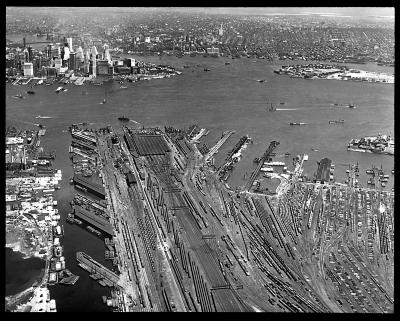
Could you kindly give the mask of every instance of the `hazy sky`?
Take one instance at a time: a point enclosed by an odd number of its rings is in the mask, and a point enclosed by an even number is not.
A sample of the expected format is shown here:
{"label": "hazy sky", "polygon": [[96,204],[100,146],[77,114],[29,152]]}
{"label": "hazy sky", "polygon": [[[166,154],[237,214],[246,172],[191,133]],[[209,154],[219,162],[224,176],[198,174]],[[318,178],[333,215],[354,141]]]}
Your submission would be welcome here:
{"label": "hazy sky", "polygon": [[[256,15],[286,14],[290,15],[303,14],[322,14],[346,16],[359,17],[375,16],[394,17],[394,7],[202,7],[147,7],[143,8],[133,7],[121,7],[123,8],[113,7],[108,8],[106,7],[97,7],[80,8],[68,7],[68,10],[91,11],[112,11],[117,12],[120,10],[127,12],[154,11],[166,11],[191,12],[213,14],[233,14]],[[6,7],[9,9],[14,8],[18,10],[22,9],[31,10],[64,10],[67,8],[57,7],[50,8],[32,7]]]}
{"label": "hazy sky", "polygon": [[280,13],[287,14],[304,14],[308,13],[319,14],[329,14],[344,15],[365,17],[366,16],[394,16],[394,8],[388,7],[280,7],[253,7],[219,8],[213,7],[211,8],[176,8],[174,9],[185,11],[199,11],[207,13],[247,14],[276,14]]}

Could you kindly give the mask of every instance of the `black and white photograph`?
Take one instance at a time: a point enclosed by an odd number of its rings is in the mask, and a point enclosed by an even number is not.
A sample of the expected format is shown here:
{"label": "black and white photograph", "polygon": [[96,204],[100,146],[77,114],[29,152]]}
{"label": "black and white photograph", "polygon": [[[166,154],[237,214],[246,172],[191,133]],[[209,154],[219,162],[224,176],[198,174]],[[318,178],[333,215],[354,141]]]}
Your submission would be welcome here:
{"label": "black and white photograph", "polygon": [[395,7],[134,7],[105,7],[17,6],[9,2],[5,8],[5,194],[5,312],[260,312],[286,314],[299,313],[394,314],[394,123]]}

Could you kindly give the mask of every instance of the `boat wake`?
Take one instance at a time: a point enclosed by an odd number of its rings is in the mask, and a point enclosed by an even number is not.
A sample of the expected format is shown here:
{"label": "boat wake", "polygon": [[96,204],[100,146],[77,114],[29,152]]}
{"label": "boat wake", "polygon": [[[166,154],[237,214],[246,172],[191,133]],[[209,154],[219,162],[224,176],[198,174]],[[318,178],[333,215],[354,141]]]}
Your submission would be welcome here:
{"label": "boat wake", "polygon": [[140,124],[140,123],[134,120],[129,120],[132,122],[137,123],[135,124]]}
{"label": "boat wake", "polygon": [[293,108],[291,109],[287,108],[283,109],[277,108],[276,111],[288,111],[299,110],[297,108]]}
{"label": "boat wake", "polygon": [[49,116],[41,116],[39,115],[34,118],[39,119],[50,119],[53,117]]}

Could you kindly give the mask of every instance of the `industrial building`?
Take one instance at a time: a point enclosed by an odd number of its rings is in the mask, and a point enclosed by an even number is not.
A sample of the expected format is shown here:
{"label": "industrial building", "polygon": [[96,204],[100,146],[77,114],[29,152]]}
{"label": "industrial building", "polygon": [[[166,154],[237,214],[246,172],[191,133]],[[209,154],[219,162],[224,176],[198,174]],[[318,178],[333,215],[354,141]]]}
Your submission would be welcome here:
{"label": "industrial building", "polygon": [[73,180],[74,184],[79,186],[88,192],[93,194],[98,197],[102,199],[105,199],[105,191],[103,186],[94,182],[90,180],[89,180],[81,175],[74,175],[74,176]]}

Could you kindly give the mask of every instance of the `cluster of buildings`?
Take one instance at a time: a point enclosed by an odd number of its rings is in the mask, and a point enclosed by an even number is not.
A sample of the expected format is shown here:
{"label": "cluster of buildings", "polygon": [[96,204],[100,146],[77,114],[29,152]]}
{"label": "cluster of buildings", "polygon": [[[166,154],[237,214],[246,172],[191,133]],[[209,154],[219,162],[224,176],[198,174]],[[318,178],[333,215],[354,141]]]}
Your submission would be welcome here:
{"label": "cluster of buildings", "polygon": [[[66,64],[62,52],[66,46],[62,44],[59,51],[55,46],[56,56],[62,60],[57,62],[57,66],[72,68],[82,67],[85,72],[98,75],[106,72],[106,59],[109,66],[113,66],[107,53],[107,46],[101,45],[106,43],[116,51],[126,53],[149,54],[203,55],[270,59],[343,62],[348,63],[365,63],[370,61],[385,65],[394,65],[394,30],[392,21],[369,22],[341,17],[329,17],[314,15],[291,16],[279,15],[273,16],[209,15],[169,11],[161,13],[144,9],[141,13],[115,9],[115,16],[101,11],[96,17],[85,10],[77,10],[68,22],[50,31],[51,23],[44,30],[49,33],[48,40],[72,37],[85,49],[73,48],[70,41],[66,41],[69,52],[69,60]],[[7,22],[7,30],[14,31],[13,19],[10,15]],[[18,20],[25,21],[27,17],[19,15]],[[31,66],[27,64],[27,74],[31,72]],[[36,29],[42,30],[39,24]],[[56,67],[54,63],[48,67]],[[99,48],[94,51],[93,46]],[[52,14],[57,15],[57,10]],[[43,12],[43,17],[48,16]],[[33,33],[36,27],[32,27]]]}
{"label": "cluster of buildings", "polygon": [[[61,170],[55,170],[51,168],[51,160],[54,156],[40,153],[39,140],[39,131],[18,131],[12,128],[6,131],[6,193],[5,197],[6,205],[6,246],[11,248],[15,251],[21,252],[26,257],[38,257],[46,260],[46,268],[41,282],[32,288],[33,297],[28,305],[32,311],[55,311],[55,300],[46,299],[44,295],[47,290],[45,287],[48,281],[50,265],[55,263],[61,270],[65,263],[60,242],[63,232],[62,227],[59,223],[60,218],[57,207],[57,202],[52,195],[59,186],[62,175]],[[40,292],[38,297],[36,292]]]}
{"label": "cluster of buildings", "polygon": [[298,65],[291,65],[283,66],[278,70],[273,71],[278,74],[283,74],[290,75],[291,78],[318,79],[316,78],[325,79],[346,80],[387,83],[394,83],[394,74],[390,75],[385,73],[371,72],[354,69],[349,69],[348,67],[344,66],[324,64],[306,64],[302,65],[296,64]]}

